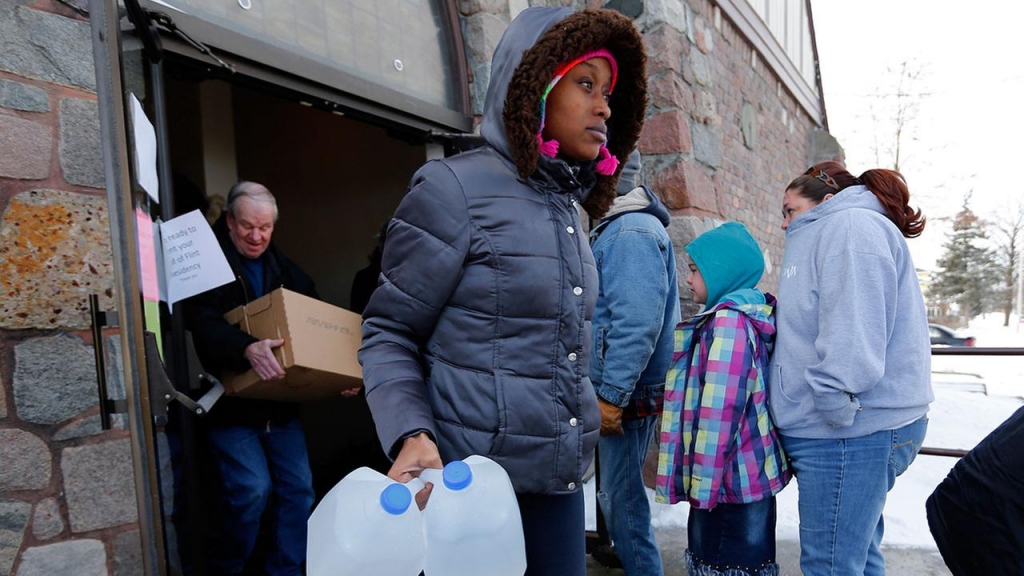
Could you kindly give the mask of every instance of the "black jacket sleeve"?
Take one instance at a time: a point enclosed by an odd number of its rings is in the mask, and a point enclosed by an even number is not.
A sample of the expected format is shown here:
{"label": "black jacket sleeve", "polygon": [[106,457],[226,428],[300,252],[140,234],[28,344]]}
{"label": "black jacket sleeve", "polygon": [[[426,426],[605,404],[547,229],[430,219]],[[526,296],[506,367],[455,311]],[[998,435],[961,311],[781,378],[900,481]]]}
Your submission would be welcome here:
{"label": "black jacket sleeve", "polygon": [[191,331],[196,350],[204,369],[220,378],[225,371],[242,372],[252,367],[244,356],[245,348],[258,340],[240,329],[237,325],[232,325],[225,320],[224,314],[242,303],[240,298],[237,303],[230,296],[230,292],[241,289],[236,285],[242,279],[236,278],[235,282],[195,296],[185,301],[186,328]]}

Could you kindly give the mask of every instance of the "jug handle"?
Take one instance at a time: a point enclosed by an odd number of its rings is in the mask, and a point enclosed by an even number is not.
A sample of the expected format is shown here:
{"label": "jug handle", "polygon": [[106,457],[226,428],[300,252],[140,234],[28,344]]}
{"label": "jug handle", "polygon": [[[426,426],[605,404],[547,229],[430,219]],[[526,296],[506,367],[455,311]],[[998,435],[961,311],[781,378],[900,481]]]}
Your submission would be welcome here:
{"label": "jug handle", "polygon": [[414,495],[425,488],[425,484],[424,481],[416,477],[412,477],[409,481],[403,484],[410,490],[410,492]]}
{"label": "jug handle", "polygon": [[414,477],[404,484],[410,491],[419,506],[423,509],[428,505],[429,497],[421,502],[417,495],[426,488],[426,481],[436,486],[444,483],[441,469],[423,469],[419,477]]}
{"label": "jug handle", "polygon": [[443,486],[443,469],[437,468],[424,468],[420,473],[419,477],[413,479],[422,482],[429,482],[437,486]]}

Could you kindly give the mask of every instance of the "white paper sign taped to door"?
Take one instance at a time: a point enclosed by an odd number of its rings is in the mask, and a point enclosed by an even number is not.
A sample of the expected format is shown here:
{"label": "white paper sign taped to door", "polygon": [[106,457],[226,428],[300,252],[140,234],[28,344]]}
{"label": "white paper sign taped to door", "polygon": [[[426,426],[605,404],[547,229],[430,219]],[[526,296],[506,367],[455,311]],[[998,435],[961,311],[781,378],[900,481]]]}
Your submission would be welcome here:
{"label": "white paper sign taped to door", "polygon": [[171,304],[230,282],[236,279],[211,228],[202,213],[198,209],[160,224],[160,233],[167,291],[167,303]]}

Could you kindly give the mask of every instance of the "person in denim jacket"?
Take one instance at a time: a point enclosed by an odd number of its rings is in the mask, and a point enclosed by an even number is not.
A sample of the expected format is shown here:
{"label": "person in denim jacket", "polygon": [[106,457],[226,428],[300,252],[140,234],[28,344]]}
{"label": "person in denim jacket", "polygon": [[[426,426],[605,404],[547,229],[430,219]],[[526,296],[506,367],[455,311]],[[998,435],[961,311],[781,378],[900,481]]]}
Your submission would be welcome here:
{"label": "person in denim jacket", "polygon": [[666,209],[648,188],[636,185],[641,166],[639,153],[634,151],[622,173],[612,207],[590,234],[599,276],[599,291],[593,323],[594,339],[590,375],[601,409],[601,427],[598,498],[617,552],[627,576],[660,576],[664,572],[654,536],[642,472],[647,451],[662,405],[665,377],[672,357],[673,331],[680,318],[678,286],[673,247],[666,230],[671,220]]}

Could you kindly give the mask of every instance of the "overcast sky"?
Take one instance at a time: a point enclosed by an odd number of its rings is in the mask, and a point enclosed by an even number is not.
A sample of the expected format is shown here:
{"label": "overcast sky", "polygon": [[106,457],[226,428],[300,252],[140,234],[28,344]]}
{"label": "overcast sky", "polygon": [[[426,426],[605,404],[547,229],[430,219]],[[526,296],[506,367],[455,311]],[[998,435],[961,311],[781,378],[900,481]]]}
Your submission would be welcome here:
{"label": "overcast sky", "polygon": [[919,95],[916,119],[909,124],[901,155],[901,170],[909,181],[913,204],[919,205],[933,222],[920,239],[909,242],[918,267],[930,267],[940,252],[948,227],[940,220],[956,214],[967,191],[973,189],[972,209],[986,219],[1024,199],[1024,181],[1020,176],[1024,155],[1020,142],[1024,134],[1024,2],[985,0],[966,3],[943,0],[811,0],[830,131],[845,148],[848,167],[855,175],[876,166],[876,151],[882,151],[882,167],[891,167],[892,156],[884,153],[882,140],[893,138],[896,123],[886,118],[894,107],[898,70],[904,61],[920,73],[907,92]]}

